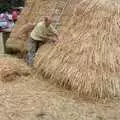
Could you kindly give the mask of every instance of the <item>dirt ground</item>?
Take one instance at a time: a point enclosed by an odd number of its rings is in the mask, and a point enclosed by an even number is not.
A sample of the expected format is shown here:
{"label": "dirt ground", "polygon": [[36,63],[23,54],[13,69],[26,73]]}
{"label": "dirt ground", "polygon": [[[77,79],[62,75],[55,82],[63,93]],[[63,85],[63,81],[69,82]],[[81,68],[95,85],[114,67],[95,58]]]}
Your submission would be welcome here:
{"label": "dirt ground", "polygon": [[42,78],[38,79],[33,75],[26,77],[21,77],[15,81],[6,83],[4,83],[0,81],[0,120],[119,120],[120,118],[120,106],[118,101],[105,104],[99,103],[95,103],[88,101],[83,101],[85,100],[79,98],[79,101],[75,99],[74,95],[69,91],[58,88],[54,85],[52,85],[47,81]]}
{"label": "dirt ground", "polygon": [[34,75],[32,75],[28,77],[21,77],[17,80],[12,82],[4,83],[0,81],[0,120],[119,120],[120,118],[120,108],[119,101],[115,102],[117,101],[111,102],[106,104],[88,101],[84,101],[83,99],[79,98],[79,100],[72,95],[72,93],[66,90],[62,90],[61,88],[57,88],[56,86],[51,84],[48,81],[44,80],[41,76],[38,80]]}

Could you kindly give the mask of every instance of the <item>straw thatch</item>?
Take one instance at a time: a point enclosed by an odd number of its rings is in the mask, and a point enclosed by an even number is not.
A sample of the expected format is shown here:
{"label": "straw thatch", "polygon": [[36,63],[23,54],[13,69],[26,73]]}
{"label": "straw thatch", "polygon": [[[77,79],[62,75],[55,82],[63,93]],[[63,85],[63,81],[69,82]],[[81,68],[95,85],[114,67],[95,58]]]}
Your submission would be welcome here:
{"label": "straw thatch", "polygon": [[[11,34],[9,40],[8,38],[6,45],[7,43],[7,48],[9,48],[9,50],[14,51],[18,51],[22,53],[24,53],[25,50],[26,52],[26,42],[28,39],[30,33],[32,29],[30,28],[32,27],[29,27],[28,23],[36,23],[40,21],[43,17],[43,16],[50,15],[52,10],[53,10],[53,6],[55,5],[55,1],[57,0],[51,0],[53,1],[49,0],[26,0],[26,4],[24,9],[21,14],[17,22],[17,24],[16,26],[13,30]],[[23,30],[22,32],[20,31]]]}
{"label": "straw thatch", "polygon": [[[43,73],[44,77],[46,77],[62,86],[62,87],[69,88],[77,93],[77,94],[87,96],[100,98],[109,97],[120,96],[120,2],[117,0],[73,0],[68,6],[64,14],[65,18],[62,18],[62,20],[66,20],[68,21],[63,21],[64,27],[60,29],[63,31],[61,32],[63,40],[53,49],[48,49],[46,48],[43,54],[43,47],[39,49],[37,55],[41,55],[36,57],[35,61],[36,67],[39,73]],[[74,7],[74,9],[68,16],[68,11],[72,10]]]}
{"label": "straw thatch", "polygon": [[5,82],[12,81],[17,79],[17,77],[30,75],[30,69],[24,64],[19,60],[14,58],[6,57],[5,58],[1,58],[0,61],[0,80]]}

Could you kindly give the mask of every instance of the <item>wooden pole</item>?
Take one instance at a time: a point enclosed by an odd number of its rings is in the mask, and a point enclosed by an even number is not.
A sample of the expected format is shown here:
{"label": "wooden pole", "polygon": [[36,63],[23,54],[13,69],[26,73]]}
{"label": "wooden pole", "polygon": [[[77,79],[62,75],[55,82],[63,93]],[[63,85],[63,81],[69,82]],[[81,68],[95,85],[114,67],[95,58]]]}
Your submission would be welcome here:
{"label": "wooden pole", "polygon": [[0,53],[1,55],[4,54],[5,48],[4,49],[3,38],[3,34],[4,33],[0,32]]}

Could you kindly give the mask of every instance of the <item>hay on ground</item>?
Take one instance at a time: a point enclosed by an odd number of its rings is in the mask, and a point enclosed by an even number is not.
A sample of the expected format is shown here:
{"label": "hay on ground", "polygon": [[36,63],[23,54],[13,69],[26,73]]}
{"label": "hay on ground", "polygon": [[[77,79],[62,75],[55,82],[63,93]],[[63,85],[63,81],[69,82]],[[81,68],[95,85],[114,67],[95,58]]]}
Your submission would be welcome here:
{"label": "hay on ground", "polygon": [[30,75],[30,69],[23,63],[19,60],[18,59],[8,58],[4,57],[6,58],[1,58],[0,61],[0,80],[5,82],[12,81],[17,79],[17,77]]}
{"label": "hay on ground", "polygon": [[[40,58],[36,56],[37,63],[36,68],[39,74],[43,73],[44,77],[49,77],[50,80],[56,82],[62,87],[69,88],[77,93],[77,94],[85,96],[101,98],[112,97],[116,96],[120,98],[120,2],[117,0],[84,0],[78,1],[80,0],[76,0],[71,2],[64,13],[64,17],[66,15],[69,19],[64,27],[65,28],[61,33],[63,36],[64,40],[59,43],[55,48],[49,51],[46,49],[44,53],[41,53],[45,55]],[[74,9],[69,16],[67,16],[68,11],[74,8]],[[40,49],[37,54],[37,55],[41,54]]]}

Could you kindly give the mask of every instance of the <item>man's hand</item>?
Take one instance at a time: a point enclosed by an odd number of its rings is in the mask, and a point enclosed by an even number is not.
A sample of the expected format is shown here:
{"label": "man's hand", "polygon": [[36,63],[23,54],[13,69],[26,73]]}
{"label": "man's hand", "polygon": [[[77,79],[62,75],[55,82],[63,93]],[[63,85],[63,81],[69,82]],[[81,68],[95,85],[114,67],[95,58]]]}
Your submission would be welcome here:
{"label": "man's hand", "polygon": [[49,39],[49,43],[50,42],[54,43],[57,42],[57,39]]}
{"label": "man's hand", "polygon": [[56,33],[56,37],[58,41],[60,40],[59,35],[60,34]]}
{"label": "man's hand", "polygon": [[59,37],[57,35],[53,37],[40,37],[43,39],[47,42],[50,43],[57,43],[59,41]]}

